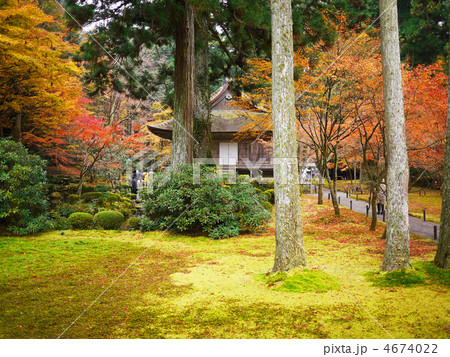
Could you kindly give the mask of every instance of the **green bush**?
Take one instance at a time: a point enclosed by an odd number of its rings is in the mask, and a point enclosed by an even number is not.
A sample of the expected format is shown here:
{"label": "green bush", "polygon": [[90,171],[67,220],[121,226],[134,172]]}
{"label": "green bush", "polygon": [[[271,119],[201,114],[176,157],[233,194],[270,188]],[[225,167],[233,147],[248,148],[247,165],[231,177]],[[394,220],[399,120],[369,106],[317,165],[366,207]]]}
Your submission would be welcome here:
{"label": "green bush", "polygon": [[81,198],[77,195],[75,194],[70,194],[67,198],[67,203],[72,204],[70,205],[77,203],[80,199]]}
{"label": "green bush", "polygon": [[223,177],[216,174],[213,168],[202,168],[198,184],[194,183],[192,166],[181,166],[177,172],[155,175],[156,184],[152,192],[142,192],[143,201],[142,210],[148,220],[141,223],[141,227],[152,229],[169,229],[177,232],[194,231],[201,231],[213,238],[224,238],[238,235],[240,231],[253,231],[266,224],[271,215],[268,211],[263,209],[263,195],[258,194],[255,188],[245,179],[238,177],[235,183],[228,186],[223,186]]}
{"label": "green bush", "polygon": [[38,156],[29,154],[27,150],[22,144],[6,139],[0,139],[0,226],[6,227],[9,232],[18,235],[24,235],[41,231],[47,229],[52,228],[52,224],[47,215],[49,207],[49,203],[47,199],[48,191],[47,181],[45,169],[46,165],[45,161]]}
{"label": "green bush", "polygon": [[274,204],[275,200],[275,193],[274,189],[269,189],[265,191],[264,190],[264,194],[268,195],[267,196],[267,199],[270,203]]}
{"label": "green bush", "polygon": [[98,211],[98,206],[97,206],[93,204],[88,204],[83,201],[80,201],[75,204],[71,206],[71,207],[74,212],[82,212],[89,213],[93,215],[95,215]]}
{"label": "green bush", "polygon": [[133,200],[135,200],[137,196],[136,194],[129,193],[128,192],[127,197]]}
{"label": "green bush", "polygon": [[111,230],[120,229],[120,228],[124,221],[124,217],[122,213],[114,211],[104,211],[97,213],[94,217],[94,223],[104,229]]}
{"label": "green bush", "polygon": [[65,196],[67,196],[72,194],[76,194],[77,192],[78,185],[73,183],[70,184],[62,186],[55,186],[55,190],[57,190],[63,194]]}
{"label": "green bush", "polygon": [[261,189],[257,188],[255,188],[255,192],[259,194],[263,193],[263,191]]}
{"label": "green bush", "polygon": [[50,197],[51,200],[59,201],[63,198],[62,197],[61,193],[57,192],[52,192],[49,197]]}
{"label": "green bush", "polygon": [[58,216],[68,218],[71,214],[75,212],[70,204],[66,203],[65,203],[58,205],[53,212],[57,214]]}
{"label": "green bush", "polygon": [[271,213],[272,213],[273,207],[271,203],[269,202],[264,202],[263,205],[264,208]]}
{"label": "green bush", "polygon": [[94,187],[93,191],[96,192],[108,192],[112,189],[106,185],[98,185]]}
{"label": "green bush", "polygon": [[131,217],[127,220],[126,225],[130,230],[138,230],[140,229],[141,219],[142,218],[136,217]]}
{"label": "green bush", "polygon": [[89,193],[94,191],[94,187],[92,186],[82,185],[82,193]]}
{"label": "green bush", "polygon": [[113,193],[109,193],[109,194],[106,199],[109,202],[117,202],[121,201],[121,196],[119,194]]}
{"label": "green bush", "polygon": [[274,180],[271,180],[268,185],[268,189],[274,189]]}
{"label": "green bush", "polygon": [[159,229],[160,225],[157,223],[156,223],[147,217],[145,216],[144,215],[141,219],[140,224],[140,230],[143,232],[153,231]]}
{"label": "green bush", "polygon": [[72,214],[71,214],[68,220],[72,228],[73,229],[80,230],[85,229],[89,229],[92,227],[93,219],[94,218],[91,214],[83,212],[76,212]]}
{"label": "green bush", "polygon": [[86,203],[89,203],[93,201],[91,200],[98,199],[103,196],[102,193],[98,192],[87,192],[82,194],[81,197]]}

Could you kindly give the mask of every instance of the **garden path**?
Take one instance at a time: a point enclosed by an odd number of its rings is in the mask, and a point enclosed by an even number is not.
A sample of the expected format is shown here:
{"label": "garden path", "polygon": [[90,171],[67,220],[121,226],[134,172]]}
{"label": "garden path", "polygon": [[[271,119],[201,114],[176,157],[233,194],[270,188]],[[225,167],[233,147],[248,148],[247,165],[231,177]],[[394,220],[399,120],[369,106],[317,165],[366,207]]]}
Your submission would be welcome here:
{"label": "garden path", "polygon": [[[421,219],[411,216],[409,216],[410,232],[429,239],[438,241],[439,233],[439,225],[433,222],[421,220]],[[338,198],[340,202],[340,205],[349,208],[351,207],[352,210],[363,214],[368,214],[370,219],[372,213],[371,208],[366,201],[357,200],[354,198],[347,198],[347,194],[343,192],[338,192]],[[331,198],[329,189],[324,188],[324,199]],[[378,215],[378,219],[383,222],[383,215]],[[309,195],[317,197],[317,193],[313,193]]]}

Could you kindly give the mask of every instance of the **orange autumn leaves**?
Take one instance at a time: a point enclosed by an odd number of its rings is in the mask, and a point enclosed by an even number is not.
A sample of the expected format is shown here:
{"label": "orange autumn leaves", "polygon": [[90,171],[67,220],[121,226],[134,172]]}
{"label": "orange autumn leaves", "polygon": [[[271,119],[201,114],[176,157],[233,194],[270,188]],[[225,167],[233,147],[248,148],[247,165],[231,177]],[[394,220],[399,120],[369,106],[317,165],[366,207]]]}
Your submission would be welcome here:
{"label": "orange autumn leaves", "polygon": [[72,118],[81,114],[79,101],[82,96],[82,87],[78,77],[82,72],[70,58],[77,50],[76,46],[64,40],[66,34],[48,29],[57,26],[54,18],[46,14],[34,3],[30,1],[8,2],[0,7],[0,84],[0,126],[10,129],[14,116],[21,112],[23,116],[22,124],[25,130],[33,131],[34,135],[44,136],[68,122]]}
{"label": "orange autumn leaves", "polygon": [[[296,51],[294,58],[294,74],[296,82],[296,103],[298,118],[302,121],[303,127],[319,136],[326,132],[331,133],[329,126],[338,123],[345,132],[352,134],[337,137],[341,158],[361,160],[361,145],[366,141],[367,146],[366,159],[378,161],[384,157],[383,135],[384,129],[384,113],[380,45],[377,35],[360,34],[349,31],[340,31],[333,47],[327,48],[321,44],[308,48],[301,48]],[[431,65],[412,68],[407,64],[403,64],[403,78],[405,113],[409,159],[411,166],[428,169],[431,173],[442,169],[445,134],[448,79],[442,69],[442,62]],[[239,106],[246,110],[265,112],[264,119],[255,118],[259,126],[271,131],[271,66],[269,61],[258,58],[249,61],[250,72],[238,80],[248,91],[238,102]],[[255,126],[247,125],[239,134],[240,138],[255,136]],[[308,142],[303,129],[299,128],[299,140]],[[323,119],[327,120],[326,126]]]}

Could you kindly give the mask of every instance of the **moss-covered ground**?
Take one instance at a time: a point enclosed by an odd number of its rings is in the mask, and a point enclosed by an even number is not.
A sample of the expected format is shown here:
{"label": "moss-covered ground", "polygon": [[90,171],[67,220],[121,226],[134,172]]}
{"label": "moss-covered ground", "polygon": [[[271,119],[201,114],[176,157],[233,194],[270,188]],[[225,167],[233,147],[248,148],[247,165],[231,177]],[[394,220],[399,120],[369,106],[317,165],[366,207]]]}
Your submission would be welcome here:
{"label": "moss-covered ground", "polygon": [[109,231],[76,231],[54,232],[28,237],[0,237],[0,338],[56,338],[70,326],[62,338],[384,338],[450,338],[448,274],[430,265],[437,247],[432,241],[411,237],[411,255],[414,269],[397,275],[379,273],[385,243],[380,238],[384,223],[379,224],[376,232],[369,232],[365,216],[344,209],[342,218],[334,217],[330,205],[316,206],[313,198],[303,197],[304,246],[307,253],[308,267],[281,274],[270,274],[275,246],[273,226],[259,234],[246,234],[230,239],[214,241],[200,236],[184,236],[158,232],[149,233]]}

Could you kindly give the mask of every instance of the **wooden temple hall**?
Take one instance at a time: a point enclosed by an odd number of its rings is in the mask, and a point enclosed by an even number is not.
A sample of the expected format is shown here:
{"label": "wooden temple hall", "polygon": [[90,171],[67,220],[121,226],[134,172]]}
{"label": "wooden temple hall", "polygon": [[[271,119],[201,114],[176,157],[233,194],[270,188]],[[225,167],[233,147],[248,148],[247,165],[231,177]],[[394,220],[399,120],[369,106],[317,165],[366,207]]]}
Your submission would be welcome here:
{"label": "wooden temple hall", "polygon": [[[233,97],[229,87],[229,83],[226,83],[211,95],[212,134],[213,144],[213,158],[217,165],[223,170],[235,170],[240,174],[251,175],[249,176],[254,177],[260,174],[264,177],[273,177],[273,154],[271,146],[261,144],[259,141],[249,140],[240,140],[236,139],[236,133],[240,131],[244,126],[253,122],[242,110],[238,110],[231,104]],[[148,129],[154,134],[165,139],[172,139],[173,119],[164,122],[152,125],[148,125]]]}

